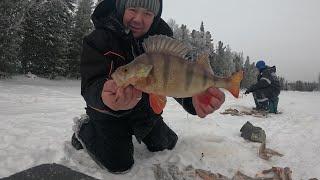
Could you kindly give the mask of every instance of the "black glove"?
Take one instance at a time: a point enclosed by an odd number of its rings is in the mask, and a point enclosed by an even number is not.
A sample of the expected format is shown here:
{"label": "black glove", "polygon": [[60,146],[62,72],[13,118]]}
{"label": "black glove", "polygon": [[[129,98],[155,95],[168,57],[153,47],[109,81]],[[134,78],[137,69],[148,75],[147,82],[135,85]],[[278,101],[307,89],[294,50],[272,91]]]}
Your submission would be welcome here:
{"label": "black glove", "polygon": [[246,90],[244,94],[249,94],[251,92],[248,90]]}

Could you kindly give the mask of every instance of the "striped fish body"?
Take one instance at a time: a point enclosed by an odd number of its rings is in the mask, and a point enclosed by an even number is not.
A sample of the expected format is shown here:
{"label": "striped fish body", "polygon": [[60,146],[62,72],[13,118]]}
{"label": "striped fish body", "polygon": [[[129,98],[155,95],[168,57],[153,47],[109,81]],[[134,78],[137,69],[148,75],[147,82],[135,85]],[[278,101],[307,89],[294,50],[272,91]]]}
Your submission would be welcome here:
{"label": "striped fish body", "polygon": [[152,69],[149,74],[146,78],[142,78],[134,84],[136,88],[148,93],[180,98],[181,97],[190,97],[205,90],[210,87],[215,85],[215,81],[219,81],[222,80],[221,84],[226,84],[223,79],[218,79],[213,76],[205,67],[200,64],[188,61],[182,57],[176,56],[170,54],[162,53],[145,53],[135,59],[134,63],[127,66],[135,66],[136,63],[143,64],[152,65]]}
{"label": "striped fish body", "polygon": [[224,88],[228,90],[236,97],[239,95],[240,83],[243,77],[242,72],[239,72],[227,78],[222,78],[214,76],[209,62],[208,55],[204,54],[198,57],[197,61],[193,62],[186,60],[185,56],[189,50],[182,42],[162,35],[158,35],[150,37],[144,41],[144,45],[145,53],[137,57],[130,63],[124,66],[119,67],[111,76],[114,79],[118,86],[124,87],[130,85],[132,85],[138,89],[150,94],[165,96],[175,97],[179,98],[184,97],[190,97],[205,90],[210,87]]}

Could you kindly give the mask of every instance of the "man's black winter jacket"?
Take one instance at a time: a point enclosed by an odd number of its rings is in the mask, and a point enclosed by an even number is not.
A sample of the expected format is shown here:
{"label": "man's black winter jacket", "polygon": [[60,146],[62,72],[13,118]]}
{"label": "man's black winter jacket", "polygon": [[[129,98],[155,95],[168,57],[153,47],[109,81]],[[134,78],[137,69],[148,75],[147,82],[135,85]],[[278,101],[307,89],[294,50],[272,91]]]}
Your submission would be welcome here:
{"label": "man's black winter jacket", "polygon": [[266,97],[269,98],[277,97],[280,93],[280,83],[278,78],[276,74],[276,67],[274,66],[272,67],[268,67],[261,71],[257,78],[257,83],[251,86],[248,90],[250,92],[254,92],[260,90],[258,91],[263,91]]}
{"label": "man's black winter jacket", "polygon": [[[125,29],[114,10],[110,7],[114,6],[114,0],[104,0],[96,9],[92,16],[95,27],[94,31],[84,38],[80,69],[81,73],[81,94],[85,99],[87,106],[87,111],[94,112],[93,114],[101,116],[105,116],[106,119],[112,119],[127,116],[133,117],[136,115],[140,117],[142,113],[146,119],[155,118],[161,115],[156,115],[152,110],[149,104],[149,98],[148,94],[143,94],[142,100],[138,103],[136,107],[130,110],[122,111],[113,111],[104,104],[101,98],[101,94],[104,83],[106,80],[110,79],[110,75],[115,71],[115,69],[132,61],[134,57],[143,53],[143,49],[141,47],[142,40],[149,35],[162,34],[169,36],[172,36],[172,31],[168,25],[160,18],[161,12],[156,16],[153,24],[149,32],[141,39],[137,40],[133,38],[132,34]],[[184,98],[182,99],[175,99],[181,104],[182,104],[185,110],[192,114],[196,114],[192,102],[192,98]],[[162,8],[162,1],[161,3],[161,10]]]}

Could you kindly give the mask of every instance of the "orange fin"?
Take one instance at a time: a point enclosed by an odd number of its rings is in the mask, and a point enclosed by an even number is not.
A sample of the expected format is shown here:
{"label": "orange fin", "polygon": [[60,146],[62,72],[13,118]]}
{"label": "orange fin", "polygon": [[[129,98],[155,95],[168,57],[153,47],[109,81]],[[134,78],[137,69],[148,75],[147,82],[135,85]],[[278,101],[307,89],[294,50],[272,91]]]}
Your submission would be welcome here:
{"label": "orange fin", "polygon": [[226,89],[233,95],[233,96],[237,98],[239,97],[240,87],[241,80],[243,79],[243,71],[241,71],[234,73],[231,77],[231,81],[230,85],[231,84],[229,88]]}
{"label": "orange fin", "polygon": [[150,94],[149,99],[150,105],[153,110],[156,114],[160,114],[163,110],[166,104],[167,100],[165,96],[158,95],[152,94]]}

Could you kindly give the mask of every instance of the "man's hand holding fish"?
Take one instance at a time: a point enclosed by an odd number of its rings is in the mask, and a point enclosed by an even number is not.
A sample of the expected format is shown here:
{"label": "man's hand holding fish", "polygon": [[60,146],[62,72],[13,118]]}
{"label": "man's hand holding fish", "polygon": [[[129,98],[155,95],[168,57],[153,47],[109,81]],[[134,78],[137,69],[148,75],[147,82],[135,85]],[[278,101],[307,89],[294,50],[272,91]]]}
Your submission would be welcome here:
{"label": "man's hand holding fish", "polygon": [[187,45],[182,42],[166,36],[160,35],[150,37],[144,41],[143,45],[145,52],[129,63],[116,69],[111,76],[118,86],[123,87],[131,85],[145,93],[149,94],[149,103],[151,107],[156,114],[161,114],[166,104],[166,97],[183,98],[187,98],[192,97],[192,104],[195,109],[197,115],[202,118],[218,109],[224,101],[224,93],[217,88],[223,88],[229,91],[236,99],[239,95],[240,87],[240,83],[243,77],[243,71],[236,72],[227,77],[222,77],[214,75],[209,59],[209,55],[205,53],[199,55],[196,61],[189,61],[185,58],[189,50]]}
{"label": "man's hand holding fish", "polygon": [[225,99],[225,95],[222,91],[217,88],[212,87],[210,88],[209,88],[205,91],[197,95],[194,95],[192,98],[193,105],[195,109],[198,116],[202,118],[206,117],[207,115],[212,113],[218,109],[219,109],[222,104],[224,103]]}
{"label": "man's hand holding fish", "polygon": [[142,96],[142,92],[138,90],[132,86],[128,86],[123,88],[122,87],[118,87],[114,81],[113,80],[109,80],[104,83],[104,86],[102,92],[101,97],[104,103],[105,104],[110,108],[115,111],[122,110],[126,110],[131,109],[136,106],[137,102],[138,103]]}

